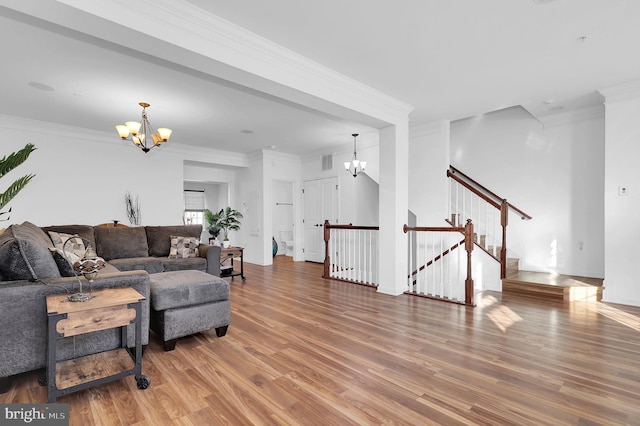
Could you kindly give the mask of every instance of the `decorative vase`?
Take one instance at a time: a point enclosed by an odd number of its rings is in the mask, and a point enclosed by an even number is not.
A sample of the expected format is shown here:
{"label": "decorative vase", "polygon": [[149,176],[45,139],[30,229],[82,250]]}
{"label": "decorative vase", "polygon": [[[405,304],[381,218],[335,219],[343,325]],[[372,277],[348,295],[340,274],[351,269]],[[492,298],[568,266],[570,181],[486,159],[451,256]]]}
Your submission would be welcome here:
{"label": "decorative vase", "polygon": [[223,246],[224,248],[228,248],[230,245],[230,241],[228,240],[224,240],[223,242]]}

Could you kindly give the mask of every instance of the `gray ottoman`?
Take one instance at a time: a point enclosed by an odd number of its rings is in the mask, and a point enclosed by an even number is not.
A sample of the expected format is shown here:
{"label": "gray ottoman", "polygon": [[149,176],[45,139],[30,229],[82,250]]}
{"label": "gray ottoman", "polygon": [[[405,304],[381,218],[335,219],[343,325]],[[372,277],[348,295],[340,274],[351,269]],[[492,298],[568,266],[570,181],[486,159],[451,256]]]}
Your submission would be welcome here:
{"label": "gray ottoman", "polygon": [[163,339],[165,351],[169,351],[174,349],[178,338],[215,328],[217,337],[224,336],[230,323],[230,316],[229,283],[220,278],[201,271],[193,270],[184,270],[150,274],[150,328]]}

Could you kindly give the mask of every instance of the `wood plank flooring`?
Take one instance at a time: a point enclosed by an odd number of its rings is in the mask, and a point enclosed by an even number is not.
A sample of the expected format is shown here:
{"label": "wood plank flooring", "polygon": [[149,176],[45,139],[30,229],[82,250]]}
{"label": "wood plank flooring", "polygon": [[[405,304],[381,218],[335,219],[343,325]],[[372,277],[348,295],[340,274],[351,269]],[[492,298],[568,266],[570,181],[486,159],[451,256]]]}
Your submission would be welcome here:
{"label": "wood plank flooring", "polygon": [[[376,293],[372,288],[320,278],[323,265],[288,261],[280,255],[272,267],[245,264],[246,282],[231,281],[232,323],[226,336],[218,339],[213,330],[180,340],[173,352],[165,352],[153,334],[143,359],[143,372],[153,381],[147,390],[138,390],[132,377],[58,399],[70,405],[70,425],[431,425],[640,425],[640,308],[592,302],[545,301],[490,292],[477,297],[478,306],[473,308],[406,295],[395,297]],[[0,403],[46,403],[46,389],[37,385],[38,371],[18,376],[8,393],[0,394]]]}

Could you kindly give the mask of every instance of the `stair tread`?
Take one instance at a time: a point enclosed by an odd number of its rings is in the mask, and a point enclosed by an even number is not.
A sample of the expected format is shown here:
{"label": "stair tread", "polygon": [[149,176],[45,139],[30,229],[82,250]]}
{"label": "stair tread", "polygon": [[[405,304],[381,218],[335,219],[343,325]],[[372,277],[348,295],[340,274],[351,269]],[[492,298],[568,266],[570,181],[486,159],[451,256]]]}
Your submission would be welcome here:
{"label": "stair tread", "polygon": [[527,283],[563,287],[591,286],[601,287],[603,283],[603,278],[584,277],[551,273],[527,271],[515,271],[502,281]]}

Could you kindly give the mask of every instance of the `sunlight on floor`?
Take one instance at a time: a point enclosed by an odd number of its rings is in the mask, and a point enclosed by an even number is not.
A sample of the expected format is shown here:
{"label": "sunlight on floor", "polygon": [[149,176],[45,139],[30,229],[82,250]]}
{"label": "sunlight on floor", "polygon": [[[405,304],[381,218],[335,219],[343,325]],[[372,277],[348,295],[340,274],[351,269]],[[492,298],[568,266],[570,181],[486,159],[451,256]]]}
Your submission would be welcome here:
{"label": "sunlight on floor", "polygon": [[490,311],[487,316],[503,333],[511,326],[518,322],[524,321],[521,317],[508,307],[505,305],[500,305]]}
{"label": "sunlight on floor", "polygon": [[608,318],[628,327],[637,331],[640,331],[640,318],[632,314],[630,314],[619,309],[602,303],[600,301],[596,303],[588,303],[588,309],[596,312]]}
{"label": "sunlight on floor", "polygon": [[511,326],[517,322],[523,321],[523,319],[506,305],[500,305],[498,299],[490,295],[482,295],[477,300],[477,308],[487,308],[496,305],[486,316],[504,333]]}

